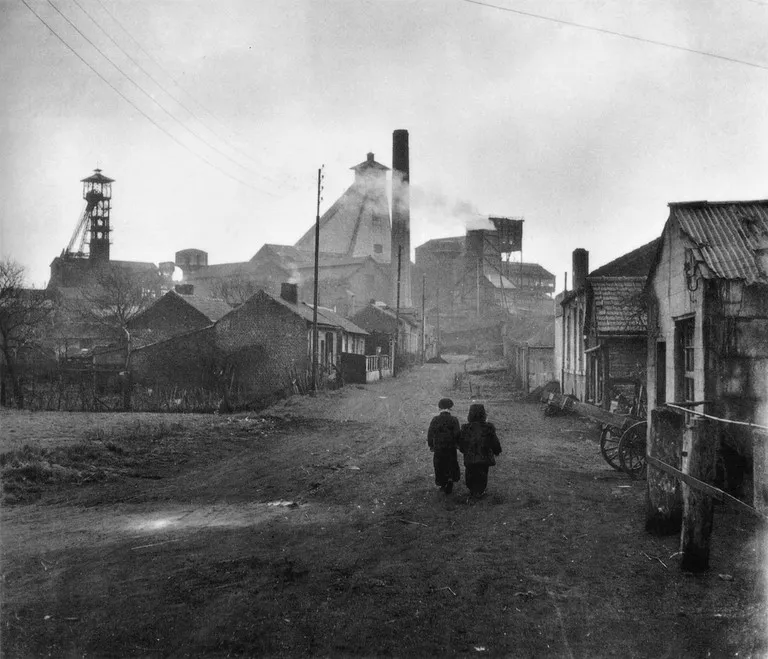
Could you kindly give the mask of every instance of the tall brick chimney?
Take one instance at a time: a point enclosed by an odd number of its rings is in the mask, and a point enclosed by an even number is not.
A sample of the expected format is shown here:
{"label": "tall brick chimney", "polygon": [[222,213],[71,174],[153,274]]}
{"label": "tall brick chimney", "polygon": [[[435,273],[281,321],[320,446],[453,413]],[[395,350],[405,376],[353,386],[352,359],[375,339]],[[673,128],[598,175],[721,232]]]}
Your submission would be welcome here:
{"label": "tall brick chimney", "polygon": [[574,290],[577,290],[581,288],[586,284],[586,280],[589,270],[589,252],[583,248],[578,248],[573,251],[572,260],[572,285]]}
{"label": "tall brick chimney", "polygon": [[393,306],[397,300],[397,290],[398,250],[401,254],[400,281],[400,307],[413,307],[411,296],[410,241],[409,140],[408,130],[402,129],[393,131],[392,186],[392,222],[391,245],[391,260],[393,289],[392,302]]}

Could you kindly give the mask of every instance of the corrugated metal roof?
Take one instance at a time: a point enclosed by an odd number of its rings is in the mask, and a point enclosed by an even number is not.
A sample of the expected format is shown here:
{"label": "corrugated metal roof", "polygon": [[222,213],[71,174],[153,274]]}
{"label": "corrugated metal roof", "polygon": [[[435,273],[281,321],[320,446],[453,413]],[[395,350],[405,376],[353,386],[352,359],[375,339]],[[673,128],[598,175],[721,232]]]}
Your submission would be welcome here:
{"label": "corrugated metal roof", "polygon": [[697,255],[706,265],[710,272],[701,273],[707,278],[716,278],[742,280],[749,284],[758,283],[768,283],[768,276],[765,265],[760,262],[761,251],[768,250],[768,200],[753,201],[670,203],[670,219],[674,219],[693,244]]}
{"label": "corrugated metal roof", "polygon": [[645,332],[647,324],[647,318],[641,303],[641,295],[645,281],[645,277],[627,277],[593,278],[588,279],[592,289],[595,320],[596,324],[595,330],[599,333],[619,334],[641,332]]}

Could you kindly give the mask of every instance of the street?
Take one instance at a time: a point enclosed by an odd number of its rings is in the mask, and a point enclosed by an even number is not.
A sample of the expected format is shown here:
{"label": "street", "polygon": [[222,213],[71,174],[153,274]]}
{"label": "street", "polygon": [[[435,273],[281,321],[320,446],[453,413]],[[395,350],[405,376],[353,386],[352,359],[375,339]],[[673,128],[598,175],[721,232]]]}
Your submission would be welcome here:
{"label": "street", "polygon": [[[157,437],[127,475],[117,467],[100,481],[49,485],[37,497],[2,506],[2,641],[4,657],[251,656],[344,656],[681,657],[764,656],[766,645],[762,531],[754,519],[720,506],[716,511],[710,572],[695,576],[680,572],[676,558],[678,536],[658,538],[644,532],[644,483],[609,468],[599,454],[597,427],[576,417],[544,417],[541,405],[519,401],[502,373],[465,374],[465,364],[456,358],[449,365],[427,364],[380,383],[290,399],[260,413],[213,416],[177,415],[167,437]],[[455,400],[454,414],[464,423],[471,400],[469,388],[496,425],[503,451],[490,473],[487,496],[471,501],[462,481],[449,496],[435,488],[425,431],[442,395]],[[134,459],[118,425],[101,434],[121,448],[112,454]],[[32,415],[8,412],[2,419],[6,431],[22,432]],[[77,424],[78,414],[50,416],[50,423]]]}

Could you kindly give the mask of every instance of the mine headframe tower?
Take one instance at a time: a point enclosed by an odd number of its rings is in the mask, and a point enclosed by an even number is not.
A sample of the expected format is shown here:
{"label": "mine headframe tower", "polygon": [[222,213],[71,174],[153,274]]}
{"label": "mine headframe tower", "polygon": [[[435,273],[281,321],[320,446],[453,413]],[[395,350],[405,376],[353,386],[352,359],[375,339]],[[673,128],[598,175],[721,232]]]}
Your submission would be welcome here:
{"label": "mine headframe tower", "polygon": [[[520,218],[496,217],[488,217],[489,229],[469,229],[466,234],[464,271],[456,287],[462,304],[471,307],[479,318],[488,306],[496,306],[509,310],[515,286],[504,276],[509,270],[509,254],[516,251],[522,252],[522,227],[524,220]],[[504,256],[508,256],[505,269]]]}
{"label": "mine headframe tower", "polygon": [[[97,167],[92,175],[81,180],[83,184],[83,198],[86,203],[71,238],[65,251],[65,255],[74,258],[87,258],[92,261],[105,262],[110,260],[110,237],[111,183],[115,181],[103,175]],[[88,238],[88,254],[83,250]]]}

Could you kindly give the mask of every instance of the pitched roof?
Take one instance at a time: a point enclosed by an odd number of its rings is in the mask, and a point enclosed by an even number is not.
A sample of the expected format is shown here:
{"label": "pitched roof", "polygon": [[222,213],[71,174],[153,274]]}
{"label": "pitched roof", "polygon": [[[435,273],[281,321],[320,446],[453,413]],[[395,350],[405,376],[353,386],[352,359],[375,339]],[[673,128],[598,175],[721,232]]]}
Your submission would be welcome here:
{"label": "pitched roof", "polygon": [[[369,333],[355,324],[350,320],[341,316],[328,308],[318,306],[318,319],[324,319],[329,324],[338,326],[350,333],[353,333],[365,335]],[[314,306],[304,303],[311,311]]]}
{"label": "pitched roof", "polygon": [[[645,277],[608,277],[604,278],[591,276],[587,279],[592,290],[591,303],[594,307],[595,329],[598,333],[620,334],[635,333],[643,333],[646,329],[646,315],[641,302],[641,295],[644,287]],[[588,312],[587,317],[592,317]]]}
{"label": "pitched roof", "polygon": [[658,238],[640,247],[621,256],[589,273],[589,277],[601,277],[612,276],[631,277],[635,276],[646,277],[648,274],[661,239]]}
{"label": "pitched roof", "polygon": [[313,255],[306,251],[301,250],[294,246],[277,244],[264,244],[254,256],[249,261],[253,263],[261,260],[271,253],[283,261],[292,265],[302,265],[308,263],[313,263]]}
{"label": "pitched roof", "polygon": [[185,279],[192,283],[196,280],[204,279],[208,279],[250,274],[253,270],[253,266],[249,260],[245,262],[241,262],[218,264],[210,265],[202,267],[198,270],[192,270],[185,275]]}
{"label": "pitched roof", "polygon": [[768,274],[765,263],[761,263],[761,257],[768,248],[768,199],[755,201],[670,203],[670,220],[677,220],[681,229],[693,244],[696,258],[707,266],[709,271],[701,274],[706,278],[719,278],[733,280],[743,280],[747,283],[768,283]]}
{"label": "pitched roof", "polygon": [[[317,315],[319,324],[336,327],[340,327],[349,333],[367,334],[367,332],[350,321],[340,316],[331,310],[318,306]],[[314,321],[313,307],[303,302],[296,304],[289,302],[281,297],[262,290],[254,295],[263,295],[280,304],[310,323]]]}
{"label": "pitched roof", "polygon": [[204,315],[205,317],[214,322],[231,311],[232,307],[226,301],[222,299],[193,295],[188,295],[180,294],[175,291],[169,291],[168,295],[175,295]]}
{"label": "pitched roof", "polygon": [[[332,205],[320,219],[320,252],[352,256],[371,255],[378,260],[390,262],[391,224],[384,172],[387,170],[373,160],[354,167],[357,175],[355,181]],[[306,252],[313,252],[315,241],[315,226],[313,225],[295,244],[296,248]],[[376,177],[373,184],[368,177],[359,175],[361,165],[364,171],[373,167],[382,174],[380,183]],[[374,243],[382,246],[382,253],[374,253]]]}
{"label": "pitched roof", "polygon": [[81,180],[81,182],[109,183],[114,182],[114,180],[105,176],[101,172],[102,170],[97,168],[92,175]]}

